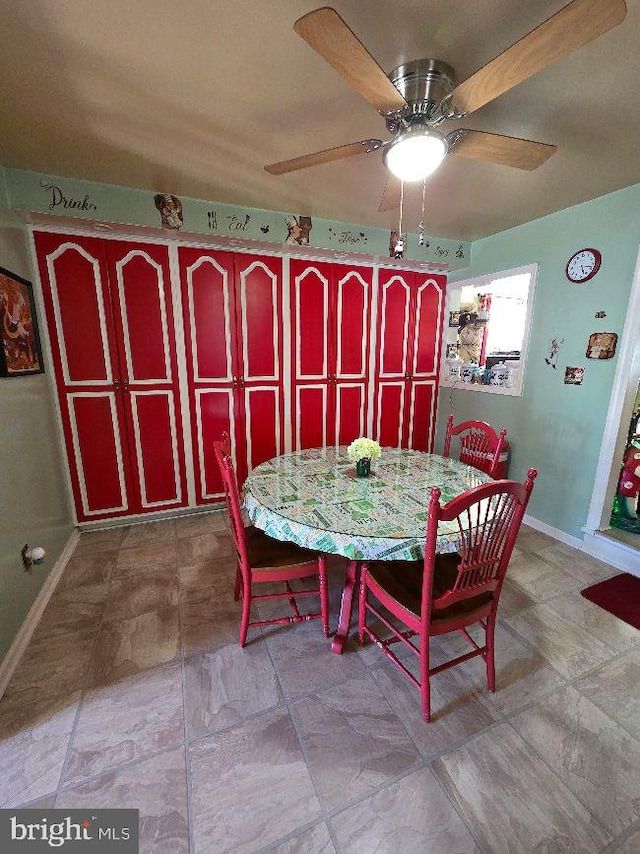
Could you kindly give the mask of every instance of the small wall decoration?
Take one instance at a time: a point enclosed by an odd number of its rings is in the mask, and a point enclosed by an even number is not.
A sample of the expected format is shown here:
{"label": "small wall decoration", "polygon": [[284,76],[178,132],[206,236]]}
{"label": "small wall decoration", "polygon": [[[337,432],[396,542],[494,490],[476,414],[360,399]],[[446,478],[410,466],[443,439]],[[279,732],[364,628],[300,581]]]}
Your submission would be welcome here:
{"label": "small wall decoration", "polygon": [[594,316],[597,319],[601,319],[606,318],[606,311],[602,310],[597,312],[596,312]]}
{"label": "small wall decoration", "polygon": [[582,367],[575,367],[567,366],[565,369],[565,373],[564,384],[581,385],[582,383],[585,369]]}
{"label": "small wall decoration", "polygon": [[545,359],[546,364],[557,370],[557,361],[559,350],[564,343],[564,339],[553,338],[550,343],[548,356]]}
{"label": "small wall decoration", "polygon": [[183,221],[182,204],[179,198],[171,194],[155,194],[154,201],[156,207],[160,213],[162,226],[167,229],[178,230],[183,226]]}
{"label": "small wall decoration", "polygon": [[44,371],[31,283],[7,270],[0,267],[0,376],[8,377],[40,373]]}
{"label": "small wall decoration", "polygon": [[460,327],[460,311],[450,311],[449,316],[449,327]]}
{"label": "small wall decoration", "polygon": [[458,345],[455,343],[448,343],[446,349],[446,358],[455,358],[458,354]]}
{"label": "small wall decoration", "polygon": [[336,230],[329,226],[328,231],[329,241],[345,245],[365,245],[368,243],[369,237],[367,233],[362,231],[355,231],[350,229]]}
{"label": "small wall decoration", "polygon": [[284,241],[285,245],[309,245],[310,237],[310,233],[312,229],[312,221],[311,217],[301,215],[297,217],[290,215],[285,218],[285,224],[287,225],[288,233]]}
{"label": "small wall decoration", "polygon": [[485,319],[480,319],[477,301],[461,302],[460,309],[458,339],[458,353],[463,362],[472,362],[477,366],[481,360],[483,343],[485,339],[488,320],[488,313],[484,311]]}
{"label": "small wall decoration", "polygon": [[80,198],[65,195],[60,186],[42,178],[39,186],[49,193],[50,202],[48,206],[49,211],[56,211],[56,209],[66,210],[93,211],[97,210],[97,206],[90,197],[89,193],[86,193],[82,199]]}
{"label": "small wall decoration", "polygon": [[390,230],[389,257],[399,259],[403,258],[407,243],[406,233],[401,233],[397,230]]}
{"label": "small wall decoration", "polygon": [[617,333],[592,333],[589,338],[586,353],[586,357],[590,359],[611,359],[615,354],[618,337]]}

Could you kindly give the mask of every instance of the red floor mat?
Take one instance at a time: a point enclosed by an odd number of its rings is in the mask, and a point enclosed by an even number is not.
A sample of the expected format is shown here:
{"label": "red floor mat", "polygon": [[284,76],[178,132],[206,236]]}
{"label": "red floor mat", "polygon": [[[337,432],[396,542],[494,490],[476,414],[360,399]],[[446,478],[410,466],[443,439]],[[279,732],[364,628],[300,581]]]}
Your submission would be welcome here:
{"label": "red floor mat", "polygon": [[627,573],[622,573],[602,582],[595,584],[581,591],[582,596],[627,623],[640,630],[640,578]]}

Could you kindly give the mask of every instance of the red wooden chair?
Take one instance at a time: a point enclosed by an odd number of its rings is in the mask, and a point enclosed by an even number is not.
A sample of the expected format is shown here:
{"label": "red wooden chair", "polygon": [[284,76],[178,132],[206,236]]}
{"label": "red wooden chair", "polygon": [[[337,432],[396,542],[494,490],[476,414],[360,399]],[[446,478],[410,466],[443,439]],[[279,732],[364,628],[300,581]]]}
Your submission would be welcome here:
{"label": "red wooden chair", "polygon": [[[362,644],[367,636],[404,672],[421,691],[423,717],[430,721],[430,676],[477,656],[484,658],[489,692],[495,691],[494,639],[496,615],[502,584],[537,472],[530,468],[525,484],[504,480],[489,482],[459,495],[444,506],[440,505],[440,489],[432,488],[427,527],[425,557],[423,562],[374,562],[362,565],[359,602],[359,639]],[[472,650],[435,667],[430,667],[428,638],[460,630],[471,644]],[[457,534],[457,553],[436,554],[438,522],[453,522]],[[420,679],[415,678],[389,647],[395,642],[403,642],[420,658]],[[381,639],[366,622],[367,612],[374,614],[391,632],[391,637]],[[397,628],[369,600],[369,591],[396,618],[406,626],[406,630]],[[484,629],[484,644],[480,647],[466,629],[476,622]],[[414,637],[418,639],[419,647],[410,641]]]}
{"label": "red wooden chair", "polygon": [[502,429],[498,435],[488,422],[472,420],[462,422],[454,426],[453,415],[449,415],[447,425],[443,456],[450,457],[451,442],[452,436],[460,436],[460,461],[479,469],[495,478],[505,444],[507,429]]}
{"label": "red wooden chair", "polygon": [[[324,636],[328,638],[329,630],[328,620],[329,614],[327,576],[325,556],[300,547],[293,543],[275,540],[253,525],[244,526],[237,483],[230,454],[229,437],[224,433],[222,440],[214,442],[214,451],[222,476],[229,517],[231,535],[236,549],[237,565],[234,595],[237,601],[242,594],[242,611],[240,635],[240,647],[245,646],[248,628],[276,624],[288,624],[322,618]],[[267,600],[287,597],[293,611],[292,615],[273,619],[249,622],[251,602],[255,600]],[[320,594],[320,613],[301,614],[297,606],[296,597]],[[256,595],[252,590],[255,583],[283,581],[285,592]],[[318,587],[312,590],[292,591],[289,581],[318,575]]]}

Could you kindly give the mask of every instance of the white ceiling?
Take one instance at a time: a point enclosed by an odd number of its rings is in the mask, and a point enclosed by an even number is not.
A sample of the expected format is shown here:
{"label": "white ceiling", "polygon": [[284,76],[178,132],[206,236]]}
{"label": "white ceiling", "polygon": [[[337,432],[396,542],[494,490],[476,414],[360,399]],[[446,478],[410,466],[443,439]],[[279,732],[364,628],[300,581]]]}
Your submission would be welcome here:
{"label": "white ceiling", "polygon": [[[377,213],[387,174],[378,152],[277,177],[265,173],[264,164],[367,138],[387,136],[383,119],[291,29],[295,19],[322,4],[309,0],[109,0],[0,0],[0,165],[254,207],[286,211],[386,228],[397,223],[397,212]],[[627,0],[628,15],[621,25],[477,111],[458,125],[556,144],[559,152],[532,173],[453,156],[427,181],[425,229],[429,235],[473,240],[640,181],[640,115],[637,86],[640,70],[640,0]],[[454,67],[458,83],[562,7],[566,0],[366,0],[333,0],[334,7],[386,71],[417,57],[441,58]],[[413,186],[405,205],[405,224],[412,231],[420,218],[421,185]]]}

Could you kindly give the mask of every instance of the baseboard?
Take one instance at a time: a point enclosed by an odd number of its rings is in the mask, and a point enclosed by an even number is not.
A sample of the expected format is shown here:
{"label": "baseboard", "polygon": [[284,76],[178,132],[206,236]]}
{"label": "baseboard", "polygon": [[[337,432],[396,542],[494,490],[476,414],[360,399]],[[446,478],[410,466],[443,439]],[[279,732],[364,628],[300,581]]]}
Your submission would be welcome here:
{"label": "baseboard", "polygon": [[587,554],[609,564],[613,567],[640,577],[640,551],[612,538],[601,532],[585,532],[584,540],[579,539],[534,518],[525,514],[523,523]]}
{"label": "baseboard", "polygon": [[523,519],[523,523],[564,543],[572,547],[582,550],[584,549],[583,540],[572,536],[564,532],[530,516],[526,513]]}
{"label": "baseboard", "polygon": [[74,530],[44,583],[3,660],[0,664],[0,698],[2,697],[19,662],[35,630],[46,606],[78,542],[80,535],[79,530]]}
{"label": "baseboard", "polygon": [[601,532],[585,533],[583,551],[621,570],[640,577],[640,551],[612,538]]}
{"label": "baseboard", "polygon": [[78,529],[82,532],[92,532],[128,526],[132,524],[141,524],[183,518],[211,513],[227,513],[226,503],[216,503],[197,508],[179,508],[173,511],[163,511],[133,515],[121,516],[110,519],[96,521],[76,522]]}

